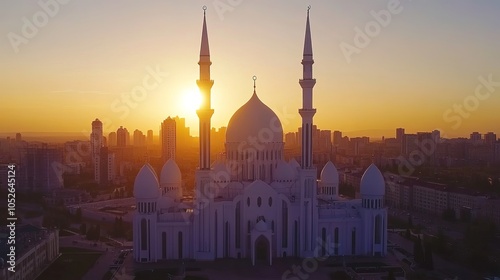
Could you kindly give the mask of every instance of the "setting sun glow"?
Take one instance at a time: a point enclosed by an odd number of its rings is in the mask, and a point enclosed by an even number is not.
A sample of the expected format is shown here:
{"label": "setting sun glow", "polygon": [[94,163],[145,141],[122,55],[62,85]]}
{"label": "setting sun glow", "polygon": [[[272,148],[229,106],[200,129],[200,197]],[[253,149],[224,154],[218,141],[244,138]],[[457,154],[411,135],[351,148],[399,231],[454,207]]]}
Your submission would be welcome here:
{"label": "setting sun glow", "polygon": [[201,96],[199,91],[197,88],[193,87],[194,88],[189,88],[185,90],[182,93],[180,103],[185,114],[194,114],[196,110],[198,110],[201,104]]}

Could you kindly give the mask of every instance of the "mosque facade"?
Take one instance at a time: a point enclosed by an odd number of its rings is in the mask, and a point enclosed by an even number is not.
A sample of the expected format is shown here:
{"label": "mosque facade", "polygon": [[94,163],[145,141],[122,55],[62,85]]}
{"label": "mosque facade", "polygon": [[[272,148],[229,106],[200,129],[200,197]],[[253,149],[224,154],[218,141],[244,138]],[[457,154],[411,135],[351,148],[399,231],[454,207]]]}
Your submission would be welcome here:
{"label": "mosque facade", "polygon": [[387,251],[387,210],[384,205],[385,185],[384,179],[378,168],[373,164],[367,168],[361,180],[360,199],[345,199],[339,195],[339,174],[333,163],[329,162],[324,166],[318,180],[316,167],[312,164],[312,134],[313,118],[316,112],[312,104],[313,88],[316,81],[313,77],[313,54],[308,10],[306,25],[303,58],[303,78],[299,80],[302,91],[302,107],[298,110],[302,119],[301,152],[300,163],[294,159],[284,161],[283,128],[277,115],[259,99],[255,89],[249,100],[234,113],[227,126],[224,159],[212,162],[210,158],[210,121],[214,111],[211,107],[210,98],[213,81],[210,76],[210,55],[206,19],[204,14],[199,64],[200,76],[196,82],[204,99],[197,113],[200,127],[199,167],[196,171],[195,194],[192,199],[183,197],[181,185],[182,175],[175,161],[171,158],[163,165],[159,178],[152,167],[146,163],[135,178],[134,195],[137,205],[133,220],[133,251],[135,262],[152,262],[177,259],[213,260],[221,258],[248,258],[253,264],[260,262],[272,264],[273,258],[292,256],[300,257],[341,256],[384,256]]}

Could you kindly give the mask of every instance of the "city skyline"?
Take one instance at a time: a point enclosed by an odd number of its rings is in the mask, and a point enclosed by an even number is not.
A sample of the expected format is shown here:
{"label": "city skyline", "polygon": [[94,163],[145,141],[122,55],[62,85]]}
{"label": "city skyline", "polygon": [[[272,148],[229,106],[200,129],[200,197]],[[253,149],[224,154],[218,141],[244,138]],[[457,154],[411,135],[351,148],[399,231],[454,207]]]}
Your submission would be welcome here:
{"label": "city skyline", "polygon": [[[308,3],[279,1],[266,5],[241,1],[226,1],[165,4],[156,1],[148,5],[130,2],[126,7],[115,3],[107,3],[98,10],[93,9],[97,2],[63,2],[40,1],[44,3],[58,3],[57,7],[24,2],[0,4],[3,38],[0,42],[3,65],[0,71],[7,81],[0,86],[2,110],[13,119],[0,125],[0,132],[75,132],[88,130],[88,122],[98,117],[103,123],[106,134],[121,126],[145,131],[154,128],[169,115],[183,115],[193,135],[198,135],[197,118],[193,104],[187,102],[196,90],[197,58],[200,43],[199,39],[201,6],[206,5],[212,58],[212,77],[215,81],[212,91],[213,106],[216,110],[212,119],[213,127],[224,127],[237,108],[252,96],[252,75],[257,75],[257,95],[279,115],[285,131],[295,131],[300,125],[300,116],[297,111],[300,106],[300,57],[304,33],[303,13]],[[500,73],[494,62],[500,42],[494,28],[500,21],[495,15],[500,5],[493,1],[478,3],[450,1],[429,4],[405,1],[376,1],[369,3],[311,3],[312,23],[316,28],[312,31],[317,83],[314,94],[314,104],[319,113],[315,117],[315,122],[321,129],[348,131],[393,131],[385,137],[393,137],[395,127],[404,127],[409,132],[441,130],[444,137],[466,137],[474,131],[500,133],[494,111],[500,105],[499,88]],[[142,85],[147,78],[152,88],[136,101],[124,101],[122,95],[130,95],[134,88]],[[32,39],[22,34],[26,24],[42,20],[41,12],[48,15],[47,23],[34,28]],[[355,44],[364,37],[369,38],[365,45]],[[87,12],[92,14],[92,22],[88,21]]]}

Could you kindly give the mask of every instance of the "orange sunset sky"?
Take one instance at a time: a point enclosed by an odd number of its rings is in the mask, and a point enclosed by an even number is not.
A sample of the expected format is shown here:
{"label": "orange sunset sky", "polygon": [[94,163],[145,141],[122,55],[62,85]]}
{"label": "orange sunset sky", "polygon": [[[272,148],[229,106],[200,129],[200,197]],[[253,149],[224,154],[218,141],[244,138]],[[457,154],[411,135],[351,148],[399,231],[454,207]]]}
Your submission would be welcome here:
{"label": "orange sunset sky", "polygon": [[[473,131],[500,133],[500,15],[500,2],[492,0],[480,1],[451,0],[435,1],[298,1],[294,0],[258,1],[241,0],[191,1],[155,1],[40,0],[36,1],[1,1],[0,9],[0,132],[76,132],[90,130],[91,121],[98,117],[103,121],[106,134],[122,125],[130,131],[153,129],[157,135],[161,121],[170,115],[185,117],[193,135],[198,135],[196,108],[199,51],[203,15],[202,6],[207,5],[207,21],[212,64],[212,107],[216,110],[211,122],[214,127],[226,126],[232,114],[251,97],[253,87],[252,75],[257,75],[257,92],[262,101],[279,115],[286,131],[295,131],[300,125],[301,90],[298,81],[302,74],[301,64],[307,5],[311,5],[310,17],[314,56],[314,76],[317,81],[314,91],[314,106],[318,109],[313,121],[322,129],[340,130],[346,132],[367,131],[368,136],[381,136],[375,131],[393,131],[385,137],[393,137],[395,127],[404,127],[408,133],[440,129],[448,137],[466,136]],[[148,80],[148,87],[138,98],[131,95],[139,87],[143,87],[144,80]],[[360,44],[362,36],[369,39]]]}

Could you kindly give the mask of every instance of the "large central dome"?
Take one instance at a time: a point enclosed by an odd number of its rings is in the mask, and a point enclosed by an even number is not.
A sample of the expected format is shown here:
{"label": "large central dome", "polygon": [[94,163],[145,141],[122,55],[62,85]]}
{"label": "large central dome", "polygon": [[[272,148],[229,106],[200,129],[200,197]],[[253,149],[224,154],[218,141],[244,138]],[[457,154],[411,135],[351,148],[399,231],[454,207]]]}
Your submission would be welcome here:
{"label": "large central dome", "polygon": [[263,143],[278,142],[283,142],[283,129],[280,121],[275,113],[259,99],[256,93],[254,92],[251,98],[241,107],[234,113],[229,122],[226,133],[226,142],[229,143],[249,142],[251,139],[255,139],[259,142]]}

